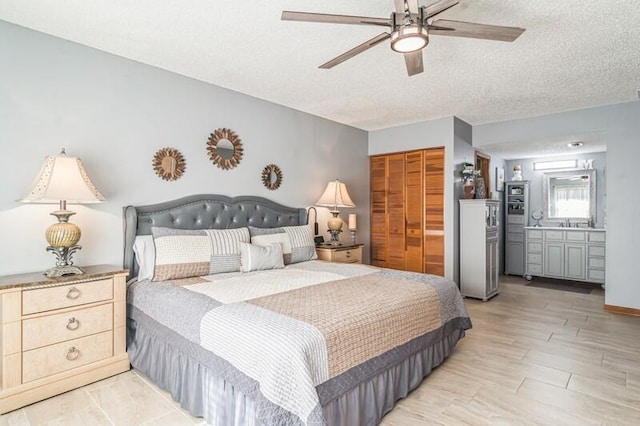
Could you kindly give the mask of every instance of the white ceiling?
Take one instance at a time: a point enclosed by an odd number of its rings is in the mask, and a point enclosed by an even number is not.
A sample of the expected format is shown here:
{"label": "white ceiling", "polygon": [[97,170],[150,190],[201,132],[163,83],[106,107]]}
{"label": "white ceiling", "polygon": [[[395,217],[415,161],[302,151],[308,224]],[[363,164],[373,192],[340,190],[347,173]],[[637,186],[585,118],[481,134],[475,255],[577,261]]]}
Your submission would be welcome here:
{"label": "white ceiling", "polygon": [[[330,70],[317,69],[319,65],[381,32],[381,27],[291,22],[280,21],[281,10],[388,17],[393,8],[393,0],[314,1],[306,0],[261,1],[257,0],[65,0],[0,0],[0,19],[144,63],[366,130],[371,130],[454,115],[473,125],[635,100],[640,86],[640,6],[637,0],[462,0],[459,5],[442,14],[441,18],[526,28],[525,33],[513,43],[434,36],[424,52],[425,73],[407,77],[403,58],[383,43]],[[431,0],[420,0],[422,6]]]}

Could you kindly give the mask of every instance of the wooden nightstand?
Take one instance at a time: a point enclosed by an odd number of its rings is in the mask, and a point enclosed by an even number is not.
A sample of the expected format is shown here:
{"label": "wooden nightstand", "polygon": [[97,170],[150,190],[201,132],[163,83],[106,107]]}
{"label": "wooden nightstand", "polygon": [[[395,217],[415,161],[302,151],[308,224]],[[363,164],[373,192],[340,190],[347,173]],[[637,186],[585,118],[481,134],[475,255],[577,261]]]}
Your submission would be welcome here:
{"label": "wooden nightstand", "polygon": [[324,244],[316,246],[316,250],[319,260],[324,260],[332,262],[345,263],[362,263],[362,254],[363,244],[345,244],[336,246],[327,244]]}
{"label": "wooden nightstand", "polygon": [[115,266],[101,265],[84,267],[84,274],[49,279],[41,273],[24,274],[0,277],[0,317],[1,335],[0,348],[2,360],[0,367],[0,413],[5,413],[21,407],[128,370],[130,366],[126,350],[126,281],[127,271]]}

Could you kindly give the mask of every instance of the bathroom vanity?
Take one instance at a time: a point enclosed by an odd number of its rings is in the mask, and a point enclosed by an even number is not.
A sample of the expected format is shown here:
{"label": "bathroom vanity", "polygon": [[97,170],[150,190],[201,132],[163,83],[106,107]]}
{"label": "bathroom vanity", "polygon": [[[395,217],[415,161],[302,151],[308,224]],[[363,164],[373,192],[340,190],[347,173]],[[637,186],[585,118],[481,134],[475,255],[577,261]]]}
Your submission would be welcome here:
{"label": "bathroom vanity", "polygon": [[545,227],[525,227],[525,250],[526,266],[525,277],[529,280],[536,276],[599,283],[603,284],[605,280],[605,253],[606,233],[605,229],[585,228]]}

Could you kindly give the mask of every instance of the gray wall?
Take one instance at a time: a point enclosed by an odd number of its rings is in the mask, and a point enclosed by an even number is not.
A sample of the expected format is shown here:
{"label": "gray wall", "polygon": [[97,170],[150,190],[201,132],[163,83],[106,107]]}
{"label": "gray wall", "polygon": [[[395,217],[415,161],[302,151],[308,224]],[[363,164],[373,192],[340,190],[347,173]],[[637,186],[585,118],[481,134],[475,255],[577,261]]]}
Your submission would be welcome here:
{"label": "gray wall", "polygon": [[[543,196],[543,183],[544,171],[537,171],[533,169],[533,163],[541,161],[571,159],[586,160],[593,159],[593,167],[596,173],[596,218],[595,227],[600,228],[604,227],[604,223],[606,207],[605,174],[606,159],[607,159],[606,153],[602,152],[600,153],[578,154],[577,155],[547,158],[543,157],[539,158],[532,158],[516,160],[510,160],[506,162],[505,178],[511,178],[514,164],[521,164],[523,179],[530,181],[529,191],[530,197],[530,212],[538,210],[544,211]],[[557,225],[559,221],[543,221],[542,223],[546,225]],[[547,172],[554,172],[552,169]]]}
{"label": "gray wall", "polygon": [[640,207],[640,197],[632,188],[637,179],[637,163],[640,156],[640,102],[635,102],[587,109],[518,120],[481,125],[473,127],[473,138],[475,146],[522,141],[532,142],[569,135],[591,132],[601,132],[607,143],[606,168],[607,245],[606,284],[605,303],[609,305],[640,309],[640,287],[634,265],[638,263],[637,247],[640,242],[640,227],[635,225]]}
{"label": "gray wall", "polygon": [[[217,193],[229,195],[260,195],[291,206],[302,207],[313,205],[329,181],[337,178],[345,181],[357,208],[343,210],[341,216],[345,221],[348,213],[358,213],[358,240],[368,245],[369,225],[369,185],[367,133],[363,131],[125,59],[0,21],[0,140],[3,162],[0,172],[0,219],[3,243],[0,247],[0,275],[42,270],[54,265],[54,256],[45,252],[44,230],[56,219],[49,215],[56,205],[25,205],[18,202],[38,172],[45,156],[55,154],[64,146],[69,154],[81,157],[88,174],[106,198],[107,203],[91,206],[71,206],[78,213],[71,219],[82,228],[81,251],[76,257],[76,264],[122,263],[122,207],[129,204],[139,205],[160,202],[196,193]],[[207,157],[206,142],[210,132],[222,126],[237,132],[244,145],[244,158],[236,169],[225,171],[214,166]],[[187,161],[186,174],[176,182],[166,182],[156,176],[151,165],[154,153],[163,146],[180,149]],[[261,183],[260,176],[263,166],[273,162],[283,170],[284,180],[279,190],[269,191]],[[320,232],[326,231],[327,209],[320,209]],[[343,232],[343,239],[349,239],[348,232]]]}

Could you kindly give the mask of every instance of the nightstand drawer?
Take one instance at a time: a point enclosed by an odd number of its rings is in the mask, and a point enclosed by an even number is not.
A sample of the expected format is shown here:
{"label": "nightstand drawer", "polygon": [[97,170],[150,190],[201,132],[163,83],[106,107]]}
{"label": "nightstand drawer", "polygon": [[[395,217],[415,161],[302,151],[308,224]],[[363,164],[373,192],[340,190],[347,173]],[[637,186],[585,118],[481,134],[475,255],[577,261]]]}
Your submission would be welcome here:
{"label": "nightstand drawer", "polygon": [[29,350],[110,330],[113,328],[113,303],[88,308],[75,310],[71,312],[62,313],[24,320],[22,329],[23,339],[23,350]]}
{"label": "nightstand drawer", "polygon": [[58,373],[111,357],[113,354],[113,331],[106,332],[32,350],[23,353],[23,383],[29,382],[35,380]]}
{"label": "nightstand drawer", "polygon": [[336,251],[333,256],[333,261],[343,263],[362,263],[361,255],[361,251],[360,247],[355,249],[352,249]]}
{"label": "nightstand drawer", "polygon": [[95,302],[111,299],[113,296],[113,279],[104,279],[96,281],[35,289],[23,291],[22,302],[22,314],[25,315]]}

